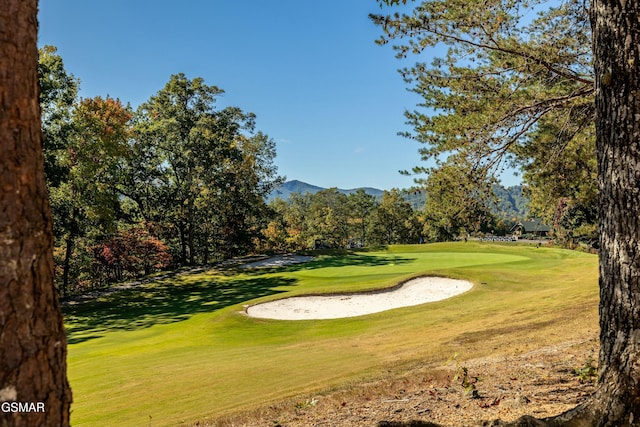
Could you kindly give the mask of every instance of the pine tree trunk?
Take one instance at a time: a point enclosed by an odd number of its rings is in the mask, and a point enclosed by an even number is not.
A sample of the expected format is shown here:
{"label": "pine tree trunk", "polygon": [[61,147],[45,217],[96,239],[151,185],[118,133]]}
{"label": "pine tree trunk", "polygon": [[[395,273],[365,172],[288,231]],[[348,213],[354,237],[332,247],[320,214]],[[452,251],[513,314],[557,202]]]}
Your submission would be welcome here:
{"label": "pine tree trunk", "polygon": [[592,26],[596,88],[596,116],[599,189],[599,233],[600,333],[599,378],[595,393],[590,399],[571,411],[543,422],[529,417],[524,417],[509,426],[548,426],[613,427],[640,426],[640,3],[636,0],[592,0],[590,13]]}
{"label": "pine tree trunk", "polygon": [[599,189],[600,284],[600,334],[599,377],[594,396],[576,408],[562,415],[542,421],[529,417],[524,417],[510,424],[493,424],[515,426],[552,426],[613,427],[640,426],[640,2],[636,0],[591,0],[590,15],[593,34],[593,44],[596,85],[596,116]]}
{"label": "pine tree trunk", "polygon": [[597,419],[597,425],[606,426],[640,425],[640,84],[640,7],[637,0],[594,0],[591,5],[596,81],[597,138],[600,202],[600,305],[601,349],[599,359],[600,378],[592,407]]}
{"label": "pine tree trunk", "polygon": [[[0,416],[0,426],[68,426],[71,392],[66,375],[66,339],[53,282],[52,235],[50,214],[44,176],[37,74],[37,0],[2,0],[0,11],[0,404],[4,403]],[[30,412],[13,412],[10,401],[33,405]]]}

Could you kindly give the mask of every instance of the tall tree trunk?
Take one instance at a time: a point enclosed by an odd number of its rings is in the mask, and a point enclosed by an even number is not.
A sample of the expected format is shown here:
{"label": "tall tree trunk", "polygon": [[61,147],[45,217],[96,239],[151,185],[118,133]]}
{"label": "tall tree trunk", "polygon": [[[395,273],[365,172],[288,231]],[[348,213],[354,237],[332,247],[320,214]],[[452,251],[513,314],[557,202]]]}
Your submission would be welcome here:
{"label": "tall tree trunk", "polygon": [[179,231],[180,243],[181,247],[180,258],[180,264],[183,265],[187,263],[187,242],[185,226],[182,221],[177,221],[176,225]]}
{"label": "tall tree trunk", "polygon": [[592,0],[590,12],[593,34],[596,86],[596,116],[599,189],[599,237],[600,333],[599,378],[594,395],[577,408],[548,421],[552,426],[586,426],[609,427],[640,426],[640,78],[640,6],[637,0]]}
{"label": "tall tree trunk", "polygon": [[363,215],[362,218],[362,225],[361,244],[363,248],[366,244],[366,225],[365,218],[366,220],[366,215]]}
{"label": "tall tree trunk", "polygon": [[598,425],[607,426],[640,425],[640,30],[640,6],[637,0],[593,0],[591,6],[596,82],[597,138],[600,202],[600,339],[601,347],[599,359],[600,377],[593,405]]}
{"label": "tall tree trunk", "polygon": [[[33,412],[0,411],[0,426],[68,426],[71,392],[66,375],[66,339],[53,282],[52,238],[51,219],[44,177],[37,72],[37,0],[2,0],[0,12],[0,402],[14,401],[33,404]],[[5,403],[4,408],[12,408]]]}
{"label": "tall tree trunk", "polygon": [[69,291],[70,274],[71,266],[71,261],[75,247],[75,241],[76,237],[72,231],[69,236],[65,239],[65,257],[63,263],[63,270],[61,292],[61,296],[67,296]]}
{"label": "tall tree trunk", "polygon": [[188,204],[187,238],[188,238],[187,244],[189,252],[189,256],[188,261],[189,265],[195,265],[195,254],[194,231],[195,224],[194,211],[193,200],[194,199],[190,198]]}
{"label": "tall tree trunk", "polygon": [[209,256],[210,252],[209,245],[209,233],[207,229],[205,227],[205,231],[203,231],[203,235],[202,239],[203,243],[203,264],[206,265],[209,263]]}

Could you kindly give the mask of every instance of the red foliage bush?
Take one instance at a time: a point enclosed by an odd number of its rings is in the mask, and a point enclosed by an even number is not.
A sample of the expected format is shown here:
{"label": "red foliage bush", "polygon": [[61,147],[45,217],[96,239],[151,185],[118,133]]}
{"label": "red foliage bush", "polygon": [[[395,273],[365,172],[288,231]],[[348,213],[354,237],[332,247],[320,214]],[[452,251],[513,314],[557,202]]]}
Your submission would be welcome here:
{"label": "red foliage bush", "polygon": [[172,257],[165,243],[150,234],[145,226],[136,226],[118,233],[93,248],[94,258],[109,282],[122,280],[127,277],[135,277],[148,274],[156,270],[167,268],[172,263]]}

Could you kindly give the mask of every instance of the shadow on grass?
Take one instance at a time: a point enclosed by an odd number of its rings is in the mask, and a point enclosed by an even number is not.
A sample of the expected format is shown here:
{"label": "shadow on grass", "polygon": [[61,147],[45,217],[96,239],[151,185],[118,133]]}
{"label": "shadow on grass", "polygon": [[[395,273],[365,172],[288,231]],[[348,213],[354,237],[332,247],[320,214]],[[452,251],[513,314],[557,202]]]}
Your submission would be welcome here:
{"label": "shadow on grass", "polygon": [[97,299],[63,307],[69,344],[74,344],[101,337],[108,332],[118,330],[137,330],[159,324],[166,324],[182,321],[197,313],[210,312],[251,299],[284,292],[275,288],[293,285],[296,280],[282,277],[259,277],[222,279],[218,278],[202,279],[195,276],[186,275],[145,285],[132,289],[125,290]]}
{"label": "shadow on grass", "polygon": [[281,272],[291,272],[332,267],[349,267],[360,266],[371,267],[406,264],[415,259],[391,255],[372,255],[351,252],[321,256],[312,261],[304,263],[272,268],[241,269],[242,275],[238,275],[239,268],[218,268],[214,277],[200,271],[170,276],[134,287],[107,294],[91,300],[80,300],[63,305],[63,309],[69,344],[74,344],[101,337],[110,331],[143,329],[158,324],[167,324],[182,321],[197,313],[211,312],[232,305],[260,297],[286,292],[277,288],[295,285],[296,279],[273,276],[265,277],[266,273]]}

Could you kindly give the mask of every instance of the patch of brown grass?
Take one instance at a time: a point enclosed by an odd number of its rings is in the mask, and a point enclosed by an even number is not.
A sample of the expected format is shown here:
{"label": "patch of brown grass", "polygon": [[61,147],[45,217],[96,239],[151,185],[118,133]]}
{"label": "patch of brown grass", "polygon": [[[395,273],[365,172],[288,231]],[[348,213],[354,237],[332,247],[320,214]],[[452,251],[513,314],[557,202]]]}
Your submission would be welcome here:
{"label": "patch of brown grass", "polygon": [[[252,427],[259,426],[302,427],[375,426],[384,420],[389,427],[401,422],[421,421],[415,425],[428,425],[432,422],[447,426],[480,425],[483,420],[501,419],[511,421],[528,414],[540,418],[555,415],[572,408],[593,390],[593,381],[581,378],[576,372],[598,349],[597,338],[594,334],[577,336],[573,340],[536,349],[522,354],[491,356],[467,360],[459,360],[446,366],[416,366],[401,373],[390,369],[388,376],[312,395],[304,395],[278,402],[211,422],[199,426],[224,427]],[[465,390],[456,374],[462,367],[467,368],[470,377],[474,378],[477,394],[475,398]]]}

